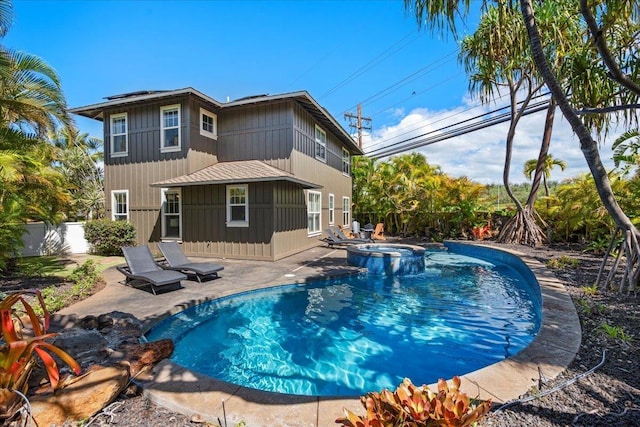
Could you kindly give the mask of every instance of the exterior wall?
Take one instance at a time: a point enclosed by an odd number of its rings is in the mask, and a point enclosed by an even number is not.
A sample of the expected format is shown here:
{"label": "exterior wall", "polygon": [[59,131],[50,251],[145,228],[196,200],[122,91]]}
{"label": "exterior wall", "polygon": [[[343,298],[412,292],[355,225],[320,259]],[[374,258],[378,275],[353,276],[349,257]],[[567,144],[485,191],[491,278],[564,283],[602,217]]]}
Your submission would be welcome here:
{"label": "exterior wall", "polygon": [[261,160],[273,166],[286,171],[291,171],[290,156],[293,147],[292,116],[292,101],[271,103],[264,105],[250,105],[225,111],[218,117],[219,135],[219,161]]}
{"label": "exterior wall", "polygon": [[297,184],[282,182],[249,183],[248,191],[249,199],[249,227],[226,227],[226,185],[209,185],[184,187],[182,191],[183,224],[182,247],[187,255],[223,257],[245,259],[275,260],[299,251],[307,247],[306,230],[306,213],[304,191]]}
{"label": "exterior wall", "polygon": [[179,160],[160,162],[148,162],[105,166],[105,195],[106,217],[112,218],[111,195],[112,190],[129,190],[129,221],[135,226],[138,244],[146,244],[150,241],[156,241],[160,238],[161,232],[160,212],[161,204],[161,188],[150,187],[151,183],[182,175],[187,173],[187,163]]}
{"label": "exterior wall", "polygon": [[189,117],[189,121],[187,122],[188,146],[187,160],[188,164],[187,168],[190,173],[218,162],[218,139],[214,139],[201,135],[200,130],[200,107],[220,117],[219,111],[213,105],[209,105],[201,101],[198,98],[192,97],[188,103]]}

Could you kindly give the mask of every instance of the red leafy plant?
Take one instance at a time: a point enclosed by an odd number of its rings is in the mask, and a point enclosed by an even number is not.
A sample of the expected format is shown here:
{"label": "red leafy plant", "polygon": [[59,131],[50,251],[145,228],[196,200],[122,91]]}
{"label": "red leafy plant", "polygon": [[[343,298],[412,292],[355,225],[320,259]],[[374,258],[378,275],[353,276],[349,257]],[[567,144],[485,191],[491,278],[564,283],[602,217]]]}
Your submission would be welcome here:
{"label": "red leafy plant", "polygon": [[360,398],[367,414],[360,416],[344,408],[345,416],[335,421],[346,427],[427,427],[436,426],[459,427],[470,426],[487,414],[491,406],[491,401],[483,401],[477,404],[473,404],[468,396],[459,390],[461,382],[459,377],[455,376],[450,387],[443,378],[438,381],[438,390],[436,394],[425,385],[419,387],[412,384],[406,377],[394,392],[385,389],[380,392],[371,392]]}
{"label": "red leafy plant", "polygon": [[[19,395],[15,391],[26,395],[28,388],[28,380],[32,370],[37,362],[33,355],[37,355],[48,375],[51,387],[55,389],[60,385],[60,372],[52,354],[68,365],[76,375],[80,374],[81,367],[68,353],[46,341],[57,334],[47,332],[50,322],[50,316],[40,291],[36,290],[24,290],[17,292],[0,295],[0,324],[2,335],[0,342],[0,419],[12,417],[22,405]],[[32,305],[26,298],[29,294],[39,305],[41,316],[37,314]]]}

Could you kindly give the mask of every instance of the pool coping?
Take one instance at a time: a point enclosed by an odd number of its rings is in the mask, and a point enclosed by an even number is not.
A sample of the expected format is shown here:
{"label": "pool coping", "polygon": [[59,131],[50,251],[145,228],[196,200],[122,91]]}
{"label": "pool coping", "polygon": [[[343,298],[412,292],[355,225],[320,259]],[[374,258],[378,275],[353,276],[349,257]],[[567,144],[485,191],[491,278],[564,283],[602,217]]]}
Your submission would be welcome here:
{"label": "pool coping", "polygon": [[[243,421],[249,426],[259,425],[280,426],[322,426],[335,425],[335,419],[343,415],[343,407],[358,413],[364,413],[359,398],[298,396],[255,390],[218,380],[190,371],[168,360],[160,362],[146,377],[137,380],[143,388],[145,396],[152,401],[169,409],[189,416],[197,414],[203,419],[214,422],[223,421],[224,425],[234,425]],[[566,369],[578,352],[581,340],[581,327],[574,305],[563,284],[544,265],[534,258],[518,251],[497,247],[489,244],[455,241],[456,244],[476,245],[516,255],[523,261],[535,276],[540,286],[542,301],[542,322],[540,331],[527,348],[503,361],[460,376],[462,381],[461,389],[471,397],[482,399],[490,399],[496,404],[508,402],[539,386],[541,381],[554,378]],[[435,384],[430,384],[431,389],[436,389]]]}

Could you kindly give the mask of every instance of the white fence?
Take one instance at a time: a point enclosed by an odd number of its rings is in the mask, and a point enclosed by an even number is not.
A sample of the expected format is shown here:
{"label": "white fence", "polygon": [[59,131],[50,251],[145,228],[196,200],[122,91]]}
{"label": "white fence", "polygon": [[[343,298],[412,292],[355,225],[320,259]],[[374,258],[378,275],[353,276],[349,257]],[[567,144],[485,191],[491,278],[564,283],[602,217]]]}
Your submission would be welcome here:
{"label": "white fence", "polygon": [[20,249],[22,256],[36,256],[60,254],[73,254],[88,253],[89,245],[84,236],[84,222],[68,222],[58,225],[47,225],[44,223],[29,223],[26,227],[27,232],[23,236],[24,247]]}

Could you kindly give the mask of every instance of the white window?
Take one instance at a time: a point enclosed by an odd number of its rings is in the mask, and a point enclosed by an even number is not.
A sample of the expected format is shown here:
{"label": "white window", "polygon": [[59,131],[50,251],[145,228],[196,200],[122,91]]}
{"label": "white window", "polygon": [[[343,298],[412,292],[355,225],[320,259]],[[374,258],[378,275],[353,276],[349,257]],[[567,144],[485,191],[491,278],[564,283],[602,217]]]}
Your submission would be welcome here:
{"label": "white window", "polygon": [[334,218],[334,209],[335,207],[334,194],[329,194],[329,201],[328,199],[329,205],[329,225],[333,225],[335,221]]}
{"label": "white window", "polygon": [[112,220],[117,221],[127,221],[129,218],[128,190],[115,190],[111,192],[112,208]]}
{"label": "white window", "polygon": [[217,115],[206,110],[200,107],[200,134],[213,139],[217,139]]}
{"label": "white window", "polygon": [[307,205],[308,217],[308,234],[319,234],[321,231],[321,193],[319,192],[308,190],[308,201]]}
{"label": "white window", "polygon": [[350,166],[351,160],[349,151],[343,148],[342,151],[342,168],[343,174],[348,175],[350,175]]}
{"label": "white window", "polygon": [[115,157],[127,155],[128,149],[127,119],[127,114],[125,113],[112,115],[110,117],[110,123],[111,127],[110,138],[110,154]]}
{"label": "white window", "polygon": [[181,146],[180,117],[180,105],[163,106],[160,110],[161,116],[161,151],[164,152],[179,151]]}
{"label": "white window", "polygon": [[161,190],[162,204],[161,213],[162,211],[162,238],[170,238],[177,239],[181,238],[181,194],[180,189],[165,189],[167,188]]}
{"label": "white window", "polygon": [[350,219],[350,198],[346,197],[343,197],[342,202],[343,200],[343,225],[346,226],[350,226],[351,222]]}
{"label": "white window", "polygon": [[249,221],[248,190],[248,185],[231,185],[227,186],[227,216],[226,214],[227,221],[226,225],[229,227],[249,227]]}
{"label": "white window", "polygon": [[315,125],[315,142],[316,142],[315,146],[316,150],[315,153],[315,157],[318,159],[326,162],[326,133],[319,127]]}

